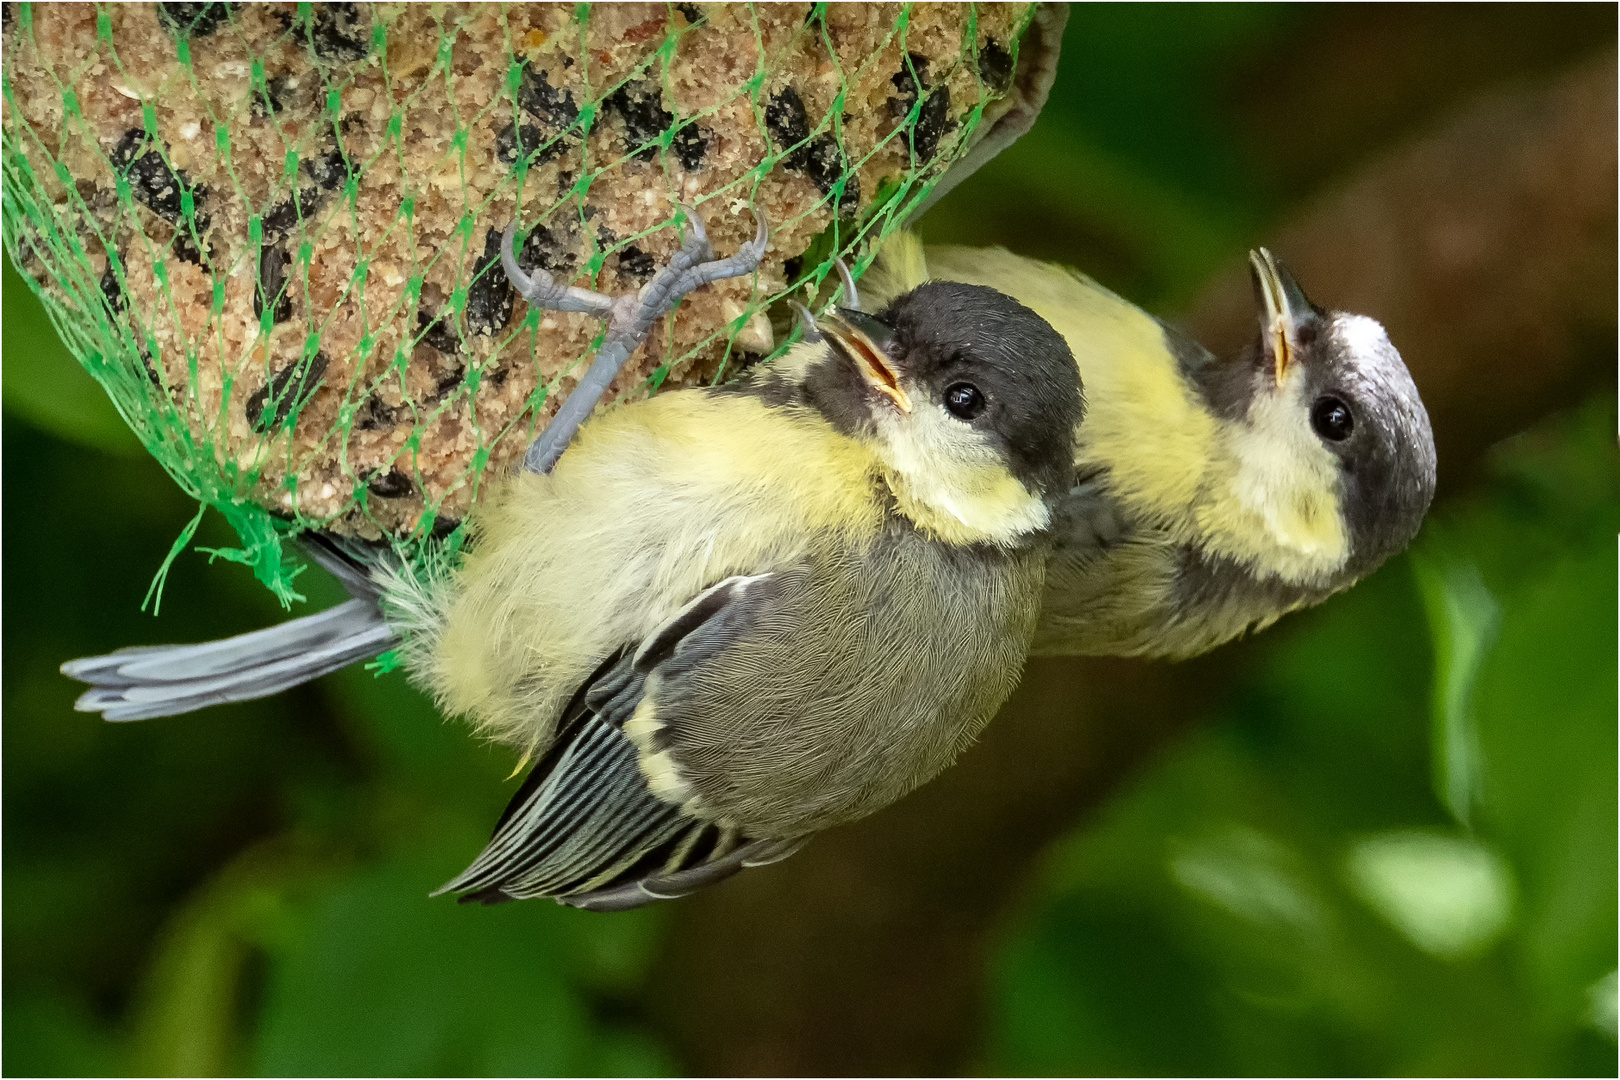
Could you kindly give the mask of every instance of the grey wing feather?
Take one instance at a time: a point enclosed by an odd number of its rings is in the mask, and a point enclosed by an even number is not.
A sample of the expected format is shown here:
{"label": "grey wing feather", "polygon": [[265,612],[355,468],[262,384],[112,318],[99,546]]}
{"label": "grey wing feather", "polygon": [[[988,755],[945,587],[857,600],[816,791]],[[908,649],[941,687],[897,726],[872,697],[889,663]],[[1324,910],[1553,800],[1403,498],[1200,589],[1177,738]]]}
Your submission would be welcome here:
{"label": "grey wing feather", "polygon": [[1075,561],[1095,559],[1120,542],[1125,532],[1125,525],[1116,502],[1109,493],[1104,475],[1094,473],[1076,478],[1076,483],[1057,503],[1053,510],[1051,530],[1057,558]]}
{"label": "grey wing feather", "polygon": [[619,911],[641,906],[653,901],[677,898],[729,877],[743,869],[769,865],[791,856],[807,843],[807,837],[783,840],[758,840],[745,843],[722,857],[687,870],[647,877],[623,884],[573,896],[560,897],[560,901],[570,906],[599,911]]}
{"label": "grey wing feather", "polygon": [[631,653],[609,659],[579,691],[562,719],[559,737],[516,794],[486,848],[466,871],[434,893],[461,892],[463,901],[490,903],[549,896],[567,905],[598,910],[619,910],[680,896],[749,867],[777,861],[797,850],[803,839],[749,838],[697,817],[653,794],[641,770],[638,748],[622,730],[646,692],[648,676],[672,656],[681,641],[723,611],[728,601],[741,597],[756,578],[731,578],[699,595]]}
{"label": "grey wing feather", "polygon": [[587,712],[568,735],[568,745],[553,763],[543,762],[535,767],[544,782],[526,785],[514,800],[514,809],[498,828],[487,847],[466,871],[434,893],[464,892],[463,900],[490,903],[549,896],[583,903],[590,894],[622,884],[618,879],[652,853],[704,825],[652,794],[639,770],[636,747],[622,731],[595,712]]}
{"label": "grey wing feather", "polygon": [[466,899],[493,902],[588,890],[595,881],[638,854],[641,847],[653,848],[683,827],[679,809],[659,801],[641,783],[634,745],[617,729],[594,714],[587,713],[542,783],[519,795],[523,802],[500,826],[486,848],[467,870],[435,893],[468,892]]}

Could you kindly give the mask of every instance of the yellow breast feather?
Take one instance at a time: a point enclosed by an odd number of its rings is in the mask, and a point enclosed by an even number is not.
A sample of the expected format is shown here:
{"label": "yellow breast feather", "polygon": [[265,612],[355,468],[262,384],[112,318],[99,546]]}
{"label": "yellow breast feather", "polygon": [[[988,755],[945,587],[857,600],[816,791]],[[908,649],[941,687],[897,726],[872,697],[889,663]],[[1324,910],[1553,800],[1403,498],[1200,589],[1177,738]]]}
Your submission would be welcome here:
{"label": "yellow breast feather", "polygon": [[816,417],[773,409],[746,395],[680,392],[607,413],[587,424],[550,476],[520,475],[491,490],[476,511],[474,550],[460,575],[424,678],[448,712],[465,715],[494,737],[531,752],[548,742],[555,718],[576,688],[611,653],[644,638],[702,589],[735,573],[757,573],[795,558],[812,538],[839,534],[852,543],[877,535],[883,512],[875,493],[878,465],[869,452]]}

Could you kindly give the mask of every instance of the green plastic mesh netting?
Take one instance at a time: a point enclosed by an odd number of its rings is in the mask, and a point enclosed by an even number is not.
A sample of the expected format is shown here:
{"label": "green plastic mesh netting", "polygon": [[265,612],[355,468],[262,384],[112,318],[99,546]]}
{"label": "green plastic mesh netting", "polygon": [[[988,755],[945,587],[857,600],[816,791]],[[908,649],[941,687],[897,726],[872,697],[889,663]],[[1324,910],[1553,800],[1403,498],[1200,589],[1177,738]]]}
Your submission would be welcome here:
{"label": "green plastic mesh netting", "polygon": [[592,355],[603,325],[587,315],[532,311],[515,296],[497,261],[501,230],[519,221],[520,263],[611,294],[639,288],[680,245],[680,201],[697,207],[721,256],[753,236],[755,212],[769,221],[772,244],[758,273],[692,293],[631,362],[613,392],[622,400],[669,386],[717,383],[785,348],[797,332],[783,300],[811,300],[841,255],[860,268],[965,153],[1010,86],[1033,4],[84,4],[4,3],[4,244],[72,348],[155,458],[201,506],[173,549],[183,551],[207,507],[228,518],[242,546],[218,553],[246,564],[287,604],[299,566],[282,544],[307,528],[392,543],[411,568],[456,556],[464,517],[486,471],[510,469]]}

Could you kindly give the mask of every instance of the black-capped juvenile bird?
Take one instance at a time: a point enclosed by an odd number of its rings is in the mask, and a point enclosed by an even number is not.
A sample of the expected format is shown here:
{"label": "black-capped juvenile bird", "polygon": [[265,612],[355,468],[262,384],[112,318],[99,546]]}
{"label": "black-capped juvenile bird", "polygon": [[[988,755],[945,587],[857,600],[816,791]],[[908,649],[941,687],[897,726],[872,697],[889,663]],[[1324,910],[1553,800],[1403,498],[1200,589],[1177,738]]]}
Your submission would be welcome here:
{"label": "black-capped juvenile bird", "polygon": [[[488,902],[548,895],[578,906],[612,910],[684,893],[745,867],[786,857],[813,832],[878,810],[947,766],[993,715],[1017,682],[1039,610],[1054,505],[1073,487],[1074,434],[1083,414],[1078,369],[1062,337],[1025,307],[985,286],[933,282],[899,296],[875,317],[844,310],[811,324],[820,335],[738,386],[672,392],[592,418],[571,442],[551,442],[554,469],[523,473],[495,486],[476,507],[472,554],[452,578],[424,585],[402,575],[381,578],[380,610],[403,639],[407,666],[450,713],[467,716],[481,732],[538,759],[482,855],[445,889]],[[130,690],[155,694],[141,651],[81,662],[69,674],[92,679],[119,670],[86,700],[112,716]],[[554,302],[556,286],[521,279],[526,296]],[[181,677],[183,649],[163,659]]]}
{"label": "black-capped juvenile bird", "polygon": [[1077,484],[1060,506],[1035,653],[1189,656],[1347,588],[1407,545],[1421,524],[1436,487],[1436,457],[1429,420],[1409,372],[1380,324],[1368,317],[1316,308],[1287,270],[1262,248],[1250,256],[1260,322],[1258,338],[1235,357],[1220,359],[1187,337],[1075,271],[1019,257],[1003,249],[926,248],[912,234],[896,234],[861,283],[862,293],[878,302],[930,279],[988,284],[1013,296],[1052,324],[1068,342],[1080,367],[1089,407],[1076,439]]}
{"label": "black-capped juvenile bird", "polygon": [[780,858],[812,832],[877,810],[946,767],[992,716],[1017,682],[1038,609],[1052,503],[1072,486],[1072,442],[1082,405],[1071,355],[1050,327],[990,288],[939,282],[903,295],[878,317],[823,317],[824,343],[800,345],[757,377],[730,389],[676,392],[594,419],[548,477],[520,476],[481,511],[476,546],[434,631],[418,635],[417,667],[449,712],[467,715],[492,736],[544,753],[483,856],[448,888],[491,899],[549,895],[600,908],[682,893],[741,865]]}

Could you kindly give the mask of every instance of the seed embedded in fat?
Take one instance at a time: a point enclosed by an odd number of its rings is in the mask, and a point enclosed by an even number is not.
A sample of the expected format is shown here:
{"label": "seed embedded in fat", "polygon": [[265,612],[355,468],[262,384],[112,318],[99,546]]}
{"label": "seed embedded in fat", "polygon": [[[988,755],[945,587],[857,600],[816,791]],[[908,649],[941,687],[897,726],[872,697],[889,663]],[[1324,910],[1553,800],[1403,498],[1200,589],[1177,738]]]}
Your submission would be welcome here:
{"label": "seed embedded in fat", "polygon": [[[758,312],[739,329],[734,339],[737,346],[748,351],[767,354],[774,349],[774,337],[768,318],[763,311]],[[733,298],[727,298],[722,304],[722,316],[728,324],[740,317],[746,309],[743,305]]]}

